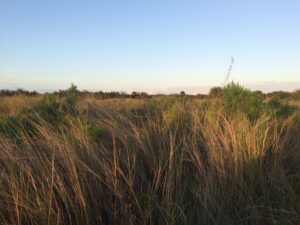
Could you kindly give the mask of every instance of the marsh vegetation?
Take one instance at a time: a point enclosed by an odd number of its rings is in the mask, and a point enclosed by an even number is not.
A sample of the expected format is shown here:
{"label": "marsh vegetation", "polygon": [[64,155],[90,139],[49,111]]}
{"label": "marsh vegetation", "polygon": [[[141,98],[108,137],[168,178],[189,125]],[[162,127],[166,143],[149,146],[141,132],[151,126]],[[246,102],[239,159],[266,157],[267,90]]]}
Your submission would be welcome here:
{"label": "marsh vegetation", "polygon": [[297,92],[291,97],[276,95],[266,98],[261,92],[252,92],[235,83],[230,83],[225,88],[214,90],[206,97],[196,98],[183,94],[171,96],[149,96],[145,94],[141,97],[103,98],[87,94],[81,95],[74,85],[62,94],[52,94],[25,96],[21,94],[0,98],[0,224],[27,225],[31,224],[66,225],[100,224],[157,225],[197,224],[214,225],[300,224],[300,111]]}

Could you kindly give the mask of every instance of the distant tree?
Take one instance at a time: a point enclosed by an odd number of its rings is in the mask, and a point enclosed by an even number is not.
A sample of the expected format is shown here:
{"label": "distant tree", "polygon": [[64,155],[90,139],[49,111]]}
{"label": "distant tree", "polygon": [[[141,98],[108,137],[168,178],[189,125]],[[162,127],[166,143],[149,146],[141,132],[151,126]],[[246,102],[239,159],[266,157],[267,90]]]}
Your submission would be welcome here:
{"label": "distant tree", "polygon": [[84,89],[81,93],[80,91],[80,95],[83,96],[87,96],[91,94],[89,91],[85,90]]}
{"label": "distant tree", "polygon": [[1,96],[11,96],[15,95],[15,91],[10,90],[6,89],[7,90],[1,90],[0,93]]}
{"label": "distant tree", "polygon": [[207,97],[207,95],[205,94],[198,93],[196,96],[196,98],[201,99],[203,99]]}
{"label": "distant tree", "polygon": [[134,90],[131,94],[132,99],[133,98],[135,98],[139,97],[139,93],[135,91]]}
{"label": "distant tree", "polygon": [[33,91],[28,94],[31,96],[35,96],[40,94],[37,92],[37,91]]}
{"label": "distant tree", "polygon": [[274,97],[281,99],[290,98],[292,96],[291,93],[283,91],[273,91],[275,92],[268,93],[268,94],[267,96],[271,98]]}
{"label": "distant tree", "polygon": [[29,92],[21,88],[18,88],[16,91],[16,95],[29,95]]}
{"label": "distant tree", "polygon": [[211,97],[220,97],[223,93],[223,89],[220,87],[212,87],[209,92],[208,96]]}
{"label": "distant tree", "polygon": [[181,91],[180,94],[181,96],[185,96],[187,94],[183,91]]}
{"label": "distant tree", "polygon": [[140,94],[142,98],[149,98],[149,97],[148,93],[144,92],[141,92]]}

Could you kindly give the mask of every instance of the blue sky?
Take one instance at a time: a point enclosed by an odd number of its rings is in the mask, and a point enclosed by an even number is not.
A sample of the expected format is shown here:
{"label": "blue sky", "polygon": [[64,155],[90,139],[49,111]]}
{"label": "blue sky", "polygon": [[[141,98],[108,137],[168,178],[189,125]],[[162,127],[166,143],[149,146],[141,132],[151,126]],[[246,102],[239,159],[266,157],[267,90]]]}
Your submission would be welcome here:
{"label": "blue sky", "polygon": [[133,1],[117,0],[106,1],[78,0],[0,0],[0,88],[13,88],[22,87],[27,89],[46,90],[65,88],[72,82],[76,83],[80,89],[100,90],[145,90],[151,92],[158,92],[183,88],[187,91],[201,87],[217,86],[223,82],[232,55],[235,60],[231,78],[243,84],[265,85],[277,83],[279,88],[281,83],[285,89],[292,88],[300,82],[300,0],[284,0],[223,1],[212,0],[208,1],[172,0]]}

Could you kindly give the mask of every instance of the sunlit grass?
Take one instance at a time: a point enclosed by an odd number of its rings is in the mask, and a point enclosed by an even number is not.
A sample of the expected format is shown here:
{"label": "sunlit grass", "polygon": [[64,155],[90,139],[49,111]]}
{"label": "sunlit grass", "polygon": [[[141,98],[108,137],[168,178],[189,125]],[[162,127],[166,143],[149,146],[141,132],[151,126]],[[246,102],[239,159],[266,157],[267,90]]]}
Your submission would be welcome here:
{"label": "sunlit grass", "polygon": [[147,100],[114,100],[80,99],[71,110],[55,105],[55,111],[41,113],[40,108],[46,110],[54,102],[48,100],[41,103],[21,104],[16,108],[27,106],[26,110],[18,110],[14,113],[9,112],[1,115],[0,152],[0,224],[69,224],[79,225],[88,224],[204,224],[300,224],[300,120],[297,110],[291,115],[279,117],[265,109],[255,120],[242,111],[228,112],[221,99],[194,100],[184,97],[161,97]]}

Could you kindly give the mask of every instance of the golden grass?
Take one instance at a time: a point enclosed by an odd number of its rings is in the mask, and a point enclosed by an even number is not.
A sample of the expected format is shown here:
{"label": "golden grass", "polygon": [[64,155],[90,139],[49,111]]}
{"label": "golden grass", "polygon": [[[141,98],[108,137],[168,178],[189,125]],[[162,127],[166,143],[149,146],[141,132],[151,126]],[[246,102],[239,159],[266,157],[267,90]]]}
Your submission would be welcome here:
{"label": "golden grass", "polygon": [[299,111],[300,107],[300,100],[291,100],[290,99],[289,104],[298,108]]}
{"label": "golden grass", "polygon": [[0,113],[2,113],[10,115],[16,115],[19,109],[29,106],[41,100],[42,96],[37,96],[33,97],[27,96],[18,95],[16,96],[12,96],[0,97]]}
{"label": "golden grass", "polygon": [[71,114],[64,114],[59,123],[51,122],[37,114],[32,113],[20,122],[13,122],[14,126],[0,133],[0,186],[0,224],[55,224],[59,225],[70,224],[78,225],[87,224],[142,224],[146,225],[163,224],[244,224],[300,224],[300,128],[296,114],[284,119],[279,119],[266,114],[251,122],[244,113],[239,113],[229,117],[217,101],[204,107],[205,102],[190,100],[175,100],[170,103],[167,99],[162,98],[151,101],[137,100],[106,100],[88,99],[81,103],[81,113]]}

